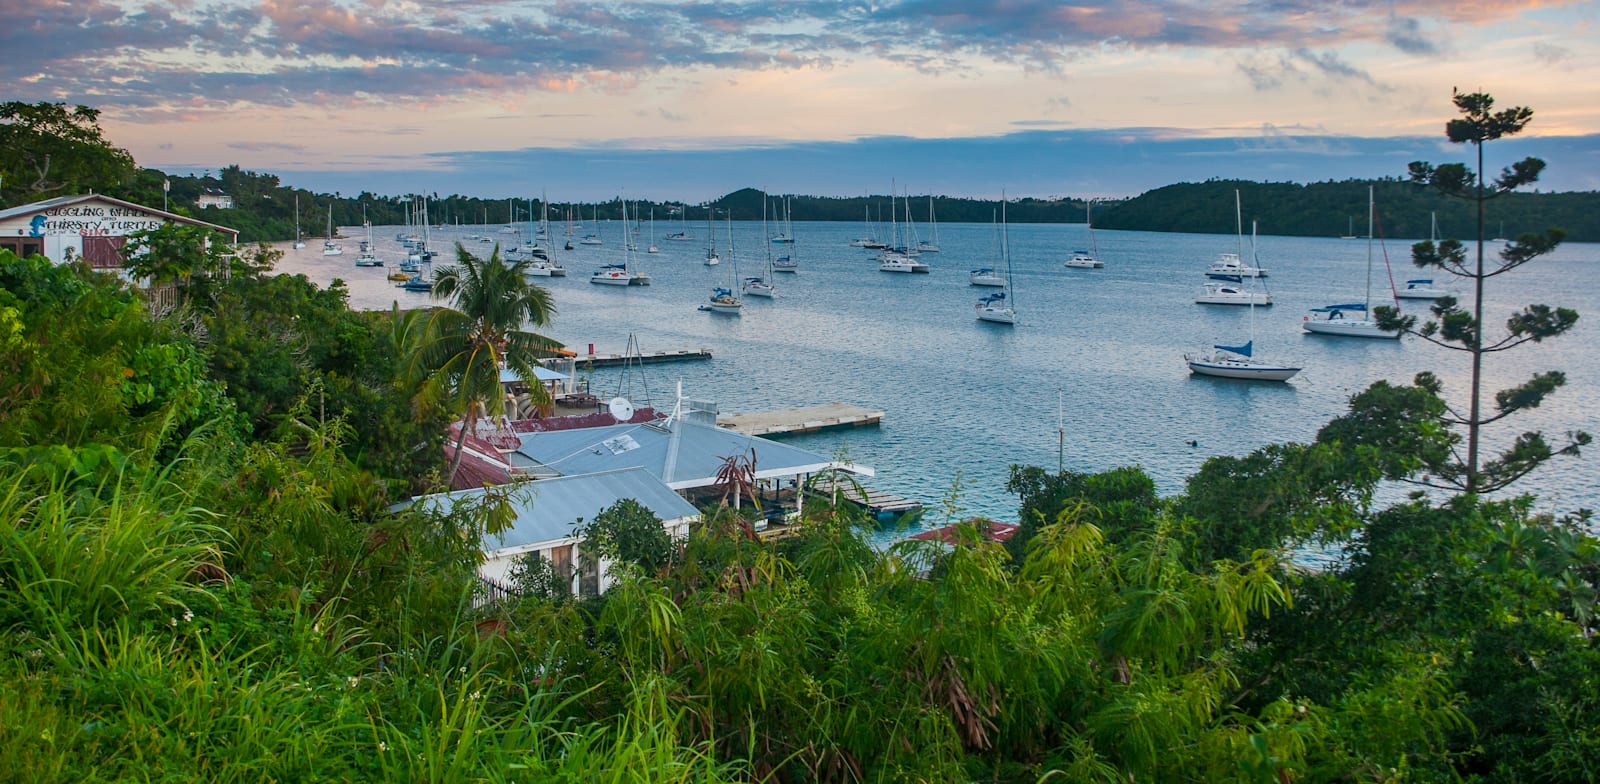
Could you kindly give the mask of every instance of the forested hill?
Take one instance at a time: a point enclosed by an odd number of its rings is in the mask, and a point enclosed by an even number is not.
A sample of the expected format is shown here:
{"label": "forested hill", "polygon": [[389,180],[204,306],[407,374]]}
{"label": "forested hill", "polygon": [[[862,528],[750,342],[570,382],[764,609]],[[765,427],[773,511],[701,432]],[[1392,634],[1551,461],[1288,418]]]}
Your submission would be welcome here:
{"label": "forested hill", "polygon": [[[1439,236],[1468,240],[1476,231],[1473,208],[1469,202],[1444,198],[1435,191],[1400,180],[1354,180],[1306,184],[1213,180],[1202,183],[1180,183],[1153,190],[1095,212],[1094,226],[1105,229],[1203,233],[1232,233],[1235,229],[1235,190],[1239,193],[1245,232],[1254,220],[1261,234],[1312,236],[1367,235],[1368,185],[1374,186],[1379,237],[1427,238],[1431,214],[1437,213]],[[1569,241],[1600,242],[1600,192],[1546,193],[1511,193],[1490,202],[1486,213],[1486,235],[1511,237],[1556,226],[1567,230]]]}
{"label": "forested hill", "polygon": [[[1218,180],[1170,185],[1121,201],[1094,201],[1093,222],[1096,228],[1197,233],[1233,233],[1235,189],[1240,191],[1246,230],[1254,219],[1262,234],[1317,236],[1366,235],[1367,180],[1305,184]],[[235,209],[203,211],[205,220],[240,229],[243,242],[288,239],[293,235],[297,203],[301,230],[310,237],[324,234],[330,211],[334,226],[359,226],[364,218],[377,225],[405,224],[412,197],[363,193],[354,195],[318,193],[284,185],[277,176],[228,166],[214,178],[171,175],[152,169],[141,170],[130,183],[100,191],[149,205],[168,203],[181,213],[202,214],[193,204],[204,187],[215,187],[233,197]],[[1503,220],[1505,237],[1552,227],[1566,228],[1572,241],[1600,242],[1600,192],[1576,193],[1512,193],[1490,203],[1487,232],[1498,236]],[[1401,180],[1374,181],[1382,237],[1426,238],[1430,212],[1437,211],[1441,237],[1468,238],[1474,230],[1471,206]],[[793,221],[890,221],[892,209],[904,220],[907,200],[881,195],[834,197],[769,194],[769,217],[775,218],[785,199]],[[544,212],[538,201],[428,194],[429,221],[436,223],[521,223]],[[629,201],[628,213],[632,218],[675,221],[683,210],[691,222],[704,222],[711,207],[738,220],[761,220],[764,193],[745,187],[706,203]],[[1012,198],[1005,208],[1010,223],[1083,223],[1086,205],[1080,197],[1034,198]],[[934,195],[932,216],[939,222],[990,223],[1001,208],[997,201]],[[621,219],[621,199],[594,203],[550,203],[549,218]],[[929,195],[911,195],[909,213],[917,223],[930,221]]]}

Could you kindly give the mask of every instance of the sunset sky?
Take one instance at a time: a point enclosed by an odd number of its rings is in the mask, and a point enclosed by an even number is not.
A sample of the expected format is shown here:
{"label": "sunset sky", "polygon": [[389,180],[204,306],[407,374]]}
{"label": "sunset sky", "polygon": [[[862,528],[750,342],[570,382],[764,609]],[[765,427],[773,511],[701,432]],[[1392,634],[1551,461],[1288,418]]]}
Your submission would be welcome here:
{"label": "sunset sky", "polygon": [[1453,88],[1488,91],[1504,106],[1531,106],[1536,118],[1523,138],[1489,145],[1491,169],[1531,153],[1548,160],[1545,190],[1600,190],[1600,2],[1477,0],[1162,2],[1156,0],[820,2],[551,2],[320,0],[177,0],[0,0],[5,17],[3,74],[10,100],[77,102],[100,108],[106,134],[144,165],[181,173],[232,165],[279,174],[287,184],[323,191],[428,192],[589,200],[617,195],[702,201],[748,185],[773,192],[845,196],[889,191],[891,180],[915,194],[1125,196],[1170,182],[1218,177],[1300,182],[1402,174],[1408,160],[1459,161],[1465,153],[1442,139]]}

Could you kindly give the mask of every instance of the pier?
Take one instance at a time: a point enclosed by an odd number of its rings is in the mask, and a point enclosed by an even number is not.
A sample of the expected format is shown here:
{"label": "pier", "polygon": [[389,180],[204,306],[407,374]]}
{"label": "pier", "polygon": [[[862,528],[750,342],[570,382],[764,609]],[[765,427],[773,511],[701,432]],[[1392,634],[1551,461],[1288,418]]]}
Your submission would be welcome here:
{"label": "pier", "polygon": [[921,511],[922,503],[841,480],[834,483],[819,482],[809,490],[813,495],[832,494],[837,490],[842,498],[866,509],[879,521],[889,521],[901,515]]}
{"label": "pier", "polygon": [[716,425],[748,435],[765,436],[815,432],[837,428],[873,426],[880,424],[885,412],[833,401],[824,405],[786,409],[777,411],[719,416]]}
{"label": "pier", "polygon": [[575,354],[570,357],[565,356],[541,360],[547,367],[564,366],[569,362],[575,362],[580,369],[585,366],[596,367],[607,367],[620,366],[631,363],[652,364],[677,361],[708,360],[712,358],[711,350],[704,348],[667,351],[597,354],[592,352],[587,354]]}

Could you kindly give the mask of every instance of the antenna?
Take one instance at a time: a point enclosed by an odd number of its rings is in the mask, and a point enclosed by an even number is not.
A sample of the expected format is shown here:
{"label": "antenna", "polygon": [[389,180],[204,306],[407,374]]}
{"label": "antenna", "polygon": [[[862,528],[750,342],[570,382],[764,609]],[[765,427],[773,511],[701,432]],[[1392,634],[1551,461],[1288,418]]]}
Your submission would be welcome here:
{"label": "antenna", "polygon": [[620,423],[625,423],[631,420],[635,412],[633,405],[625,397],[617,396],[609,401],[608,406],[608,411],[615,420]]}
{"label": "antenna", "polygon": [[1064,423],[1062,411],[1062,404],[1063,395],[1062,390],[1058,388],[1058,474],[1064,473]]}

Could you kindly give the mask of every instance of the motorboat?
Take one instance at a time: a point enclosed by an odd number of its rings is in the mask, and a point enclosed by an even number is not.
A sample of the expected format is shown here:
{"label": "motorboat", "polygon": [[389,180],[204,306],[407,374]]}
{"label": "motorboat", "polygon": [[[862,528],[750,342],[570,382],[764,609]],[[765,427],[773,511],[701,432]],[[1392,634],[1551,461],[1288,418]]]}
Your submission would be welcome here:
{"label": "motorboat", "polygon": [[1103,268],[1104,264],[1086,251],[1080,250],[1076,250],[1064,264],[1065,267],[1070,268],[1090,269]]}
{"label": "motorboat", "polygon": [[1207,270],[1207,277],[1218,278],[1223,276],[1243,278],[1250,277],[1267,277],[1267,270],[1243,262],[1238,254],[1230,253],[1222,253],[1218,260],[1210,265]]}
{"label": "motorboat", "polygon": [[1203,284],[1201,293],[1194,298],[1197,304],[1258,306],[1271,306],[1272,298],[1269,292],[1244,289],[1238,281],[1233,282],[1208,282]]}

